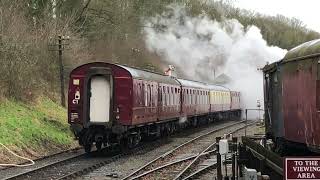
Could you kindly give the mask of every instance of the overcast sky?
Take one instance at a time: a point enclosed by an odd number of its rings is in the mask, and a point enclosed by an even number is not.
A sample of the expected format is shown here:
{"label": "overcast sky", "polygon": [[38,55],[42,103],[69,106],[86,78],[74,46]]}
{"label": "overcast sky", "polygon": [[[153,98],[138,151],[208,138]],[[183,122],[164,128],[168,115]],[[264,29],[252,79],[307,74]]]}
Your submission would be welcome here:
{"label": "overcast sky", "polygon": [[235,0],[235,5],[238,7],[259,12],[264,14],[273,15],[281,14],[288,17],[294,17],[301,20],[307,27],[316,31],[320,32],[320,21],[318,20],[320,4],[320,0]]}

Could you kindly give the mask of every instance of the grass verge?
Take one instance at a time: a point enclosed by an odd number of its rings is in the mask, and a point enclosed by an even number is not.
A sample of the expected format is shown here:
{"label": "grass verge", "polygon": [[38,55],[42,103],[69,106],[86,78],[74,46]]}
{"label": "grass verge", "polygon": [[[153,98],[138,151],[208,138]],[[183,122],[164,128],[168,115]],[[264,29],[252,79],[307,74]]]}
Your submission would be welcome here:
{"label": "grass verge", "polygon": [[[40,97],[33,105],[26,104],[12,100],[4,100],[0,102],[0,142],[16,152],[20,154],[31,158],[35,158],[39,157],[60,151],[76,146],[76,144],[73,140],[73,137],[69,129],[66,116],[67,116],[66,110],[48,98],[44,97]],[[0,147],[0,162],[5,163],[19,162],[19,160],[11,156]]]}

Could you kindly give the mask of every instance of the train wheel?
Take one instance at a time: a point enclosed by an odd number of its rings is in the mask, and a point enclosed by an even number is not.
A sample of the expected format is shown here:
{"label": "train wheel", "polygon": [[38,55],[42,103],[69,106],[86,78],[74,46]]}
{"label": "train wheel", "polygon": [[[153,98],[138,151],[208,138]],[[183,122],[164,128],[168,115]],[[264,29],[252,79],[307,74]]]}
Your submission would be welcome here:
{"label": "train wheel", "polygon": [[279,137],[276,141],[276,146],[275,150],[277,154],[278,153],[281,157],[282,156],[286,155],[286,146],[285,141],[284,141],[280,138]]}
{"label": "train wheel", "polygon": [[125,138],[121,140],[120,145],[121,151],[126,152],[133,148],[132,145],[132,143],[131,138]]}
{"label": "train wheel", "polygon": [[91,151],[92,145],[90,144],[85,144],[84,147],[86,153],[90,153]]}
{"label": "train wheel", "polygon": [[102,142],[100,140],[98,143],[97,141],[95,145],[98,151],[101,151],[102,147]]}
{"label": "train wheel", "polygon": [[196,118],[195,117],[192,121],[192,125],[193,127],[197,127],[198,123],[198,119]]}

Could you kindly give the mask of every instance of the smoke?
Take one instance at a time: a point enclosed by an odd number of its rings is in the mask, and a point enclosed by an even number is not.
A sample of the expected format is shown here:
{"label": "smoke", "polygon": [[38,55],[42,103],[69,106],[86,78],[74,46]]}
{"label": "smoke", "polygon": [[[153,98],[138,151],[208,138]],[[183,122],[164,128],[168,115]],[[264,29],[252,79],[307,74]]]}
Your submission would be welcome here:
{"label": "smoke", "polygon": [[[149,51],[154,52],[161,56],[166,63],[174,65],[180,71],[189,79],[210,82],[214,79],[214,74],[227,74],[232,80],[224,85],[241,93],[242,108],[257,108],[257,100],[261,100],[261,105],[263,105],[263,82],[262,71],[257,69],[262,67],[268,62],[273,62],[282,58],[287,51],[277,47],[267,45],[261,34],[260,29],[254,26],[245,27],[235,19],[229,19],[219,22],[212,20],[204,14],[194,17],[189,16],[185,8],[177,5],[170,5],[165,12],[157,16],[144,19],[144,26],[145,42]],[[255,117],[252,114],[251,118]]]}

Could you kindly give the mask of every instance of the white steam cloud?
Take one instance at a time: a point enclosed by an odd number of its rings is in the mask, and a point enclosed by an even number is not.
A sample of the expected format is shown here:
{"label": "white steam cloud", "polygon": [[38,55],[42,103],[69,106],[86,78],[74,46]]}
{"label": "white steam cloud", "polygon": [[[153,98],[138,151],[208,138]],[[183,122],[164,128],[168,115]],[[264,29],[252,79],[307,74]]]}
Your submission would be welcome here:
{"label": "white steam cloud", "polygon": [[[263,81],[262,72],[258,70],[268,62],[273,62],[282,58],[287,51],[277,47],[267,45],[261,34],[260,29],[254,26],[251,26],[245,29],[241,23],[234,19],[226,20],[222,22],[213,21],[204,14],[196,17],[190,17],[182,6],[172,5],[163,14],[148,18],[144,20],[145,26],[144,30],[145,36],[145,42],[149,51],[155,52],[163,57],[164,61],[177,67],[177,69],[190,79],[209,82],[213,80],[213,71],[217,74],[227,74],[232,79],[225,86],[241,92],[242,108],[256,108],[257,100],[261,100],[261,105],[263,105]],[[251,114],[251,119],[257,116]]]}

